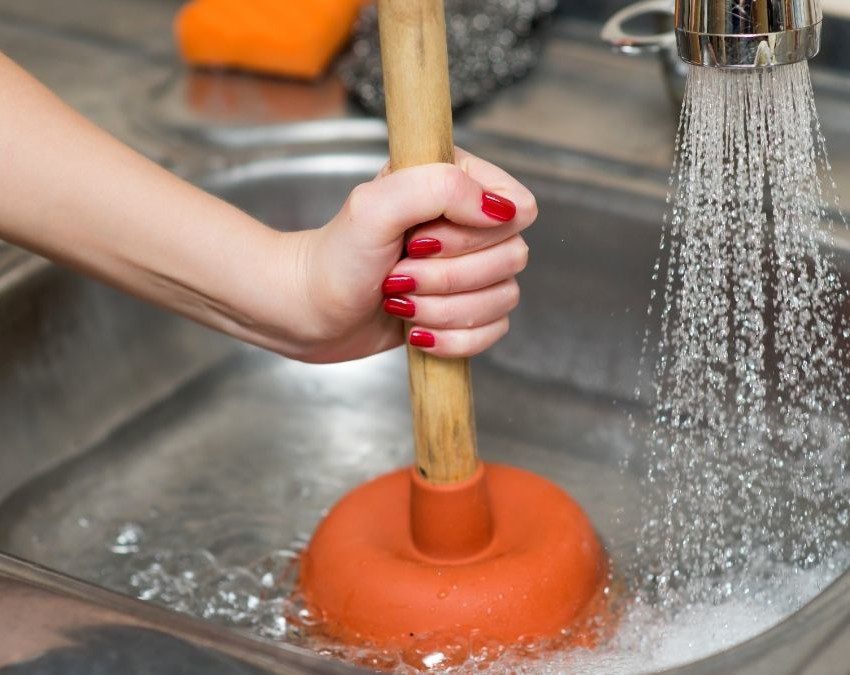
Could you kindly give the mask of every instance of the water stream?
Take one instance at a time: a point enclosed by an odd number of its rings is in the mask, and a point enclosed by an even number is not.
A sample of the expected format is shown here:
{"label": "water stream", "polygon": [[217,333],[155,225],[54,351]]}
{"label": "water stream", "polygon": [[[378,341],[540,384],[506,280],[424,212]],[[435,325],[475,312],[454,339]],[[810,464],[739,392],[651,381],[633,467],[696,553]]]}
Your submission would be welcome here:
{"label": "water stream", "polygon": [[752,579],[764,580],[765,559],[806,569],[829,560],[848,543],[848,426],[847,321],[842,311],[848,297],[834,261],[835,217],[824,194],[835,191],[815,108],[808,67],[805,63],[744,73],[694,67],[688,83],[672,180],[672,213],[666,226],[656,273],[660,290],[649,311],[660,313],[661,330],[653,370],[654,421],[650,428],[649,515],[643,522],[640,540],[650,555],[657,603],[671,604],[746,595]]}

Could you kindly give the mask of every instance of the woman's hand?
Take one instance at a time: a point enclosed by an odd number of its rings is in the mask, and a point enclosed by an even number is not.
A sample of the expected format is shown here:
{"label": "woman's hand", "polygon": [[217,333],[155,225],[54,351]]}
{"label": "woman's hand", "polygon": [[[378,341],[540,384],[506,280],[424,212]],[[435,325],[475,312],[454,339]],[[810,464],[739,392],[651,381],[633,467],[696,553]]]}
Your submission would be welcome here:
{"label": "woman's hand", "polygon": [[[515,276],[526,264],[527,248],[518,234],[534,220],[537,211],[532,194],[503,171],[458,149],[456,165],[428,165],[381,176],[356,188],[338,215],[321,230],[282,233],[271,229],[240,210],[174,176],[115,140],[66,106],[12,62],[0,54],[0,182],[5,188],[0,204],[0,238],[21,245],[234,337],[297,359],[320,362],[358,358],[396,346],[406,339],[399,316],[409,319],[414,327],[407,336],[412,344],[441,356],[467,356],[482,351],[506,333],[509,313],[519,300]],[[400,261],[407,233],[410,229],[406,258]]]}
{"label": "woman's hand", "polygon": [[[400,345],[404,340],[435,355],[447,357],[470,356],[485,350],[508,332],[508,314],[519,302],[519,288],[515,277],[526,265],[529,249],[519,234],[535,220],[538,211],[533,195],[512,177],[489,163],[458,149],[456,165],[436,164],[401,170],[390,174],[385,170],[371,182],[357,186],[337,216],[321,230],[297,234],[303,237],[300,268],[310,317],[308,330],[302,338],[306,351],[298,357],[313,361],[334,361],[361,357]],[[410,323],[405,335],[401,318]]]}

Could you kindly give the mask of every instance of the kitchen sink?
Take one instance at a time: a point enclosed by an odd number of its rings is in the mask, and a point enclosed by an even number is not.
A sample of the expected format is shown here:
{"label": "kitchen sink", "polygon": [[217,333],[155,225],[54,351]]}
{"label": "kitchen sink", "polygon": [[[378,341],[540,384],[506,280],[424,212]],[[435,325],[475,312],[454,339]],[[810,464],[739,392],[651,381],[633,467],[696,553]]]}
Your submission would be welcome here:
{"label": "kitchen sink", "polygon": [[[174,648],[228,655],[206,672],[334,672],[350,669],[295,647],[129,600],[132,559],[165,551],[207,551],[225,566],[248,566],[273,550],[298,549],[330,504],[362,481],[413,461],[404,354],[401,349],[350,363],[317,366],[298,363],[236,342],[11,247],[0,248],[0,425],[0,552],[0,581],[98,610],[87,623],[104,627],[97,635],[63,632],[62,645],[34,649],[8,673],[45,673],[71,643],[81,665],[95,645],[139,644],[123,673],[161,653],[161,643],[138,636],[169,635]],[[651,283],[665,205],[666,176],[654,170],[468,131],[459,142],[512,171],[537,194],[541,216],[527,236],[532,258],[521,279],[524,295],[507,338],[472,363],[481,453],[486,461],[506,462],[542,473],[568,490],[584,505],[622,574],[630,573],[639,518],[645,450],[629,423],[646,424],[646,402],[635,397],[636,387],[645,385],[640,369]],[[353,186],[371,177],[385,161],[382,138],[361,139],[342,145],[317,142],[267,149],[252,159],[235,156],[216,172],[197,171],[190,179],[284,231],[319,226],[332,216]],[[682,668],[682,672],[802,672],[838,646],[850,620],[850,575],[846,572],[809,604],[772,629],[727,650]]]}

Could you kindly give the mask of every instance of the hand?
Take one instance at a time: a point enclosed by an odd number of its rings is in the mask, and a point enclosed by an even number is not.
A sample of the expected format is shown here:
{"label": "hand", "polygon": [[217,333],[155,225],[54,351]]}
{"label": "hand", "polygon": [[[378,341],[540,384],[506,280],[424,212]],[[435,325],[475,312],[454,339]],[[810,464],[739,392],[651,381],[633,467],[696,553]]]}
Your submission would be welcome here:
{"label": "hand", "polygon": [[[471,356],[488,348],[508,332],[508,315],[519,302],[519,288],[515,277],[527,264],[528,248],[519,234],[537,218],[535,198],[525,187],[500,169],[457,148],[455,165],[435,164],[390,172],[386,169],[372,181],[356,187],[338,215],[322,229],[303,233],[302,266],[310,328],[300,342],[310,346],[297,357],[312,361],[333,361],[357,358],[398,346],[406,339],[416,346],[441,357]],[[400,316],[412,324],[406,336]],[[400,260],[406,239],[407,257]]]}
{"label": "hand", "polygon": [[[440,164],[382,173],[374,180],[356,188],[338,215],[322,229],[286,233],[273,230],[232,206],[186,183],[105,134],[57,99],[12,62],[0,55],[0,93],[10,105],[0,106],[0,145],[6,150],[0,172],[5,197],[0,202],[0,238],[21,245],[232,336],[297,359],[324,362],[360,358],[398,345],[407,340],[439,356],[470,356],[487,348],[508,331],[508,314],[518,303],[519,291],[514,277],[526,264],[528,250],[519,233],[532,223],[537,213],[534,197],[520,184],[498,168],[457,149],[456,165]],[[406,336],[398,314],[404,314],[414,325]],[[407,231],[408,257],[400,261]]]}

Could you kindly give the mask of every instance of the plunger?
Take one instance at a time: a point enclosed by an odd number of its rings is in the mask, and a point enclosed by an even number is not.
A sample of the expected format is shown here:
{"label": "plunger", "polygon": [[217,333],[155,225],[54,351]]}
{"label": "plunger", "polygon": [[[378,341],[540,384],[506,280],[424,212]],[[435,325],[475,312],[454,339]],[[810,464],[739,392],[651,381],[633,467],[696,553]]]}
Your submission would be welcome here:
{"label": "plunger", "polygon": [[[408,347],[408,357],[416,455],[415,467],[384,475],[353,490],[334,507],[319,526],[301,561],[300,590],[306,601],[324,617],[324,631],[343,642],[406,650],[425,636],[464,636],[474,632],[479,640],[507,645],[519,640],[555,637],[598,608],[607,575],[607,560],[588,517],[564,491],[546,479],[520,469],[478,462],[469,364],[467,359],[440,359]],[[392,170],[431,162],[454,162],[443,0],[379,0],[378,7]]]}

